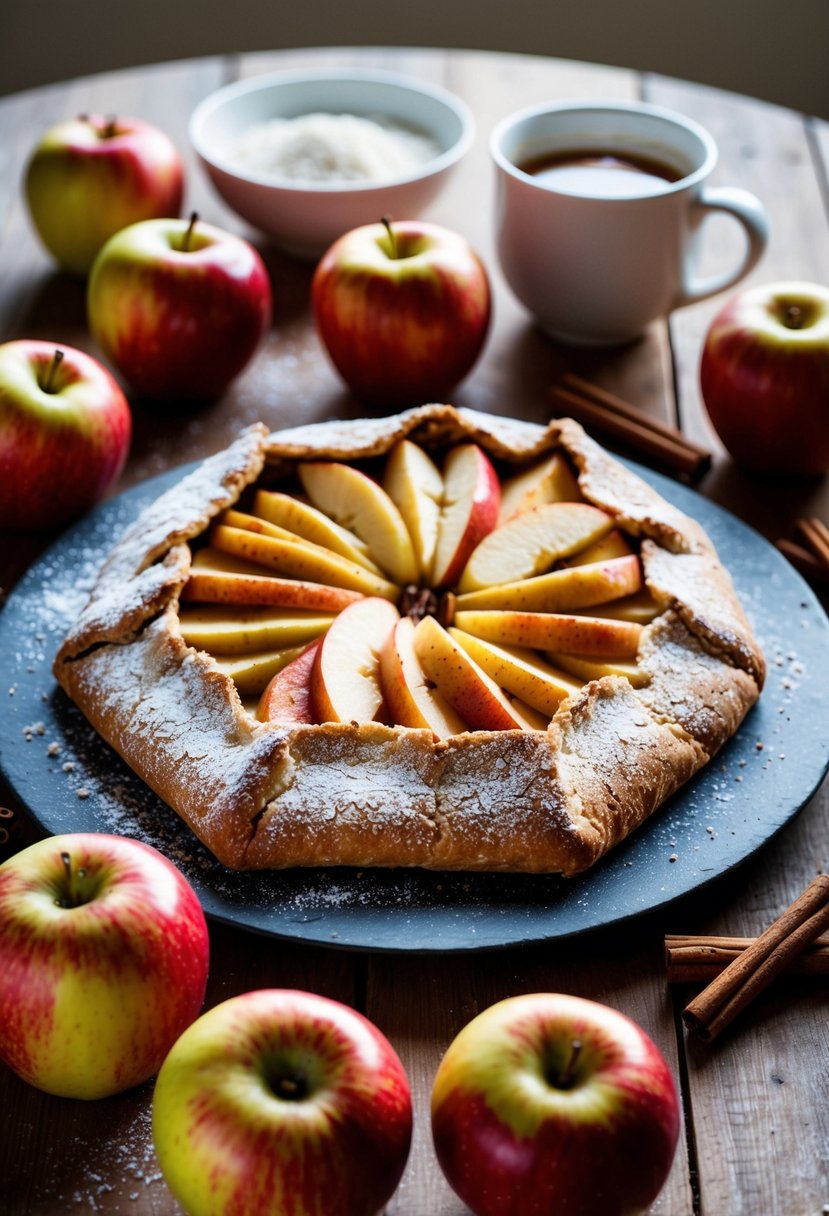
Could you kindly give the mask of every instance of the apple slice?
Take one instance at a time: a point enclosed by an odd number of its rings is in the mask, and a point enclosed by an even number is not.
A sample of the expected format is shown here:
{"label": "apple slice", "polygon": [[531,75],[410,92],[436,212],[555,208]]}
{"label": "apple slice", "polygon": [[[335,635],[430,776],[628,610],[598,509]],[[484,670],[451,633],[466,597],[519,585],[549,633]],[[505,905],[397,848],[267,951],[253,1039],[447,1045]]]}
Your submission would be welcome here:
{"label": "apple slice", "polygon": [[366,544],[354,533],[336,523],[312,505],[288,494],[273,491],[257,490],[253,505],[253,514],[306,540],[329,550],[378,574],[382,573],[371,557]]}
{"label": "apple slice", "polygon": [[399,587],[361,566],[346,559],[303,540],[284,540],[250,530],[218,524],[210,532],[210,543],[213,548],[268,568],[285,577],[305,581],[321,583],[357,591],[366,596],[377,596],[396,601],[399,595]]}
{"label": "apple slice", "polygon": [[385,599],[369,597],[352,604],[338,616],[324,638],[314,665],[311,684],[315,718],[319,722],[362,722],[385,721],[387,717],[380,677],[380,654],[399,618],[398,610]]}
{"label": "apple slice", "polygon": [[523,729],[544,731],[548,729],[551,715],[543,714],[518,698],[509,694],[506,690],[503,690],[509,701],[513,712],[521,717],[523,721]]}
{"label": "apple slice", "polygon": [[410,617],[402,617],[389,635],[380,655],[380,673],[382,690],[392,721],[403,726],[429,729],[440,740],[467,731],[468,727],[437,689],[427,680],[416,654],[414,642],[415,624]]}
{"label": "apple slice", "polygon": [[227,603],[279,607],[290,607],[336,613],[362,596],[360,592],[318,583],[272,577],[262,573],[261,568],[252,567],[257,573],[244,573],[218,568],[204,564],[204,558],[200,564],[194,562],[190,577],[181,594],[182,602]]}
{"label": "apple slice", "polygon": [[[622,620],[634,622],[644,626],[656,619],[664,610],[653,598],[648,590],[644,589],[636,593],[631,594],[601,605],[601,616],[607,619]],[[580,612],[579,608],[573,611]]]}
{"label": "apple slice", "polygon": [[259,651],[235,657],[216,656],[216,662],[220,671],[233,680],[241,697],[260,696],[274,675],[301,654],[305,647],[289,647]]}
{"label": "apple slice", "polygon": [[237,655],[268,649],[279,649],[308,643],[326,631],[337,618],[331,614],[265,609],[249,609],[243,612],[231,612],[224,606],[183,609],[179,615],[180,634],[187,644],[214,654]]}
{"label": "apple slice", "polygon": [[635,687],[643,687],[652,679],[649,673],[635,663],[619,659],[579,656],[560,653],[548,653],[549,660],[570,674],[585,681],[599,679],[605,676],[623,676]]}
{"label": "apple slice", "polygon": [[449,633],[466,652],[499,686],[522,700],[535,709],[551,717],[564,699],[578,692],[583,683],[552,667],[531,650],[499,646],[475,637],[455,627],[451,627]]}
{"label": "apple slice", "polygon": [[466,652],[452,635],[431,616],[427,616],[416,626],[414,634],[414,648],[423,672],[472,730],[495,730],[532,729],[525,718],[498,686]]}
{"label": "apple slice", "polygon": [[597,508],[585,503],[550,503],[533,509],[516,517],[484,538],[469,558],[458,585],[459,592],[471,592],[482,588],[532,577],[547,571],[556,562],[575,553],[605,536],[614,527],[612,518]]}
{"label": "apple slice", "polygon": [[299,478],[312,503],[339,524],[353,531],[367,546],[373,560],[399,584],[404,585],[417,582],[419,574],[418,564],[411,538],[400,511],[383,488],[376,482],[358,469],[336,462],[320,461],[301,464],[298,469]]}
{"label": "apple slice", "polygon": [[563,501],[582,502],[583,498],[576,478],[561,453],[552,453],[504,482],[501,488],[501,504],[498,521],[498,527],[517,516],[544,504]]}
{"label": "apple slice", "polygon": [[500,483],[491,462],[481,448],[474,444],[464,444],[449,450],[444,469],[444,496],[440,516],[435,556],[430,579],[431,586],[436,589],[454,585],[460,577],[473,550],[496,526],[500,502]]}
{"label": "apple slice", "polygon": [[578,608],[592,607],[638,592],[643,584],[639,558],[634,555],[599,563],[559,570],[533,578],[486,588],[458,596],[455,603],[455,610],[478,609],[512,609],[541,612],[569,612]]}
{"label": "apple slice", "polygon": [[569,566],[581,565],[631,555],[634,551],[619,528],[615,528],[603,538],[583,549],[562,564]]}
{"label": "apple slice", "polygon": [[295,542],[299,539],[297,535],[284,528],[271,523],[255,515],[240,511],[234,508],[228,508],[217,517],[216,523],[218,524],[247,530],[279,539],[289,540]]}
{"label": "apple slice", "polygon": [[[298,508],[314,512],[320,521],[324,521],[328,525],[328,529],[316,528],[319,540],[311,539],[306,535],[258,515],[242,512],[230,507],[218,517],[217,523],[247,530],[274,538],[302,544],[326,553],[332,552],[369,570],[380,577],[383,572],[365,553],[349,544],[345,540],[349,535],[346,529],[342,529],[313,508],[284,496],[289,501],[295,502]],[[313,531],[306,522],[305,532]],[[295,518],[293,522],[303,522],[301,518]],[[337,533],[343,534],[338,538]]]}
{"label": "apple slice", "polygon": [[428,581],[433,567],[441,509],[444,497],[444,480],[438,468],[424,450],[409,440],[403,440],[392,449],[385,466],[383,486],[402,516],[411,537],[419,565],[421,581]]}
{"label": "apple slice", "polygon": [[311,684],[313,669],[323,639],[318,639],[306,648],[292,661],[280,669],[269,682],[259,701],[256,715],[259,720],[285,726],[301,724],[312,724],[316,721],[312,707]]}
{"label": "apple slice", "polygon": [[584,656],[597,655],[628,658],[637,655],[642,626],[633,622],[608,620],[598,617],[503,610],[463,610],[455,613],[454,624],[460,629],[481,639],[499,644],[533,649],[552,650]]}
{"label": "apple slice", "polygon": [[272,577],[264,574],[261,566],[208,546],[195,551],[192,558],[191,569],[198,571],[221,572],[239,574],[248,574],[260,577]]}

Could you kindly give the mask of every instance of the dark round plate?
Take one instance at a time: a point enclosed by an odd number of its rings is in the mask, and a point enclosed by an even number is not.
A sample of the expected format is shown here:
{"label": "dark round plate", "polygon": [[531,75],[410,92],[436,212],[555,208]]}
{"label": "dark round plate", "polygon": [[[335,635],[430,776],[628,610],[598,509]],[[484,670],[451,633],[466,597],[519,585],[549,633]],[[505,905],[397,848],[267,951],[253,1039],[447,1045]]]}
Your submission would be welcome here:
{"label": "dark round plate", "polygon": [[15,794],[47,832],[100,831],[138,837],[166,853],[190,879],[210,917],[273,936],[368,950],[430,952],[474,950],[566,938],[656,910],[711,883],[752,855],[794,816],[818,787],[829,764],[829,719],[824,702],[829,679],[829,623],[812,591],[773,547],[730,514],[685,487],[633,465],[663,496],[704,525],[729,569],[766,655],[770,673],[762,699],[720,755],[630,838],[582,877],[436,873],[414,870],[303,870],[237,873],[218,864],[174,814],[105,744],[54,682],[50,666],[57,646],[90,590],[95,572],[119,531],[146,505],[183,474],[181,468],[164,474],[103,505],[57,541],[24,576],[0,615],[0,767]]}

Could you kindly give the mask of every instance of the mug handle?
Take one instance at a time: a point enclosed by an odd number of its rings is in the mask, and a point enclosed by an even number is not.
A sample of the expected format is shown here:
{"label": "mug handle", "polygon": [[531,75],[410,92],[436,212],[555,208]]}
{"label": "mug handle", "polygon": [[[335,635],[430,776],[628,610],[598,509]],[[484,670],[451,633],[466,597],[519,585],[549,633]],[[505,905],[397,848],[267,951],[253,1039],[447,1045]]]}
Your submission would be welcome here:
{"label": "mug handle", "polygon": [[731,215],[740,222],[747,236],[748,244],[743,258],[735,269],[697,281],[687,281],[676,302],[677,307],[701,301],[730,287],[747,275],[760,259],[768,242],[769,228],[767,214],[759,199],[748,191],[733,187],[710,187],[703,190],[696,203],[697,207],[704,211],[716,211]]}

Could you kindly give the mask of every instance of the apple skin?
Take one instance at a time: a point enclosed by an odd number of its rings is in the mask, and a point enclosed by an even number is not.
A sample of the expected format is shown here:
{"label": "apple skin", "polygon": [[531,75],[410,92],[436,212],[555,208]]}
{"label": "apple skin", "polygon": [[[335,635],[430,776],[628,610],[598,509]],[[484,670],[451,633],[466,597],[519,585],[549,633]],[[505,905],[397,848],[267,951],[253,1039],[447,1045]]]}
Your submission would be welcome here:
{"label": "apple skin", "polygon": [[735,462],[749,472],[814,476],[829,473],[829,287],[806,282],[780,282],[750,288],[732,297],[712,321],[704,342],[700,367],[701,392],[711,423]]}
{"label": "apple skin", "polygon": [[298,991],[273,989],[248,992],[211,1009],[184,1033],[164,1063],[156,1084],[153,1106],[153,1136],[159,1164],[168,1186],[190,1216],[332,1216],[376,1216],[398,1186],[408,1156],[412,1130],[412,1105],[407,1077],[394,1050],[378,1028],[354,1010],[328,998]]}
{"label": "apple skin", "polygon": [[414,220],[394,223],[389,230],[381,223],[356,228],[338,239],[321,258],[312,280],[312,306],[318,333],[336,369],[356,396],[369,403],[403,406],[446,400],[450,391],[469,372],[479,356],[487,334],[491,310],[490,286],[484,265],[462,236],[436,225]]}
{"label": "apple skin", "polygon": [[109,239],[91,267],[87,297],[88,322],[95,341],[136,393],[153,401],[201,401],[216,398],[245,366],[271,323],[272,299],[269,276],[260,255],[246,240],[193,218],[189,220],[159,219],[133,224]]}
{"label": "apple skin", "polygon": [[[20,339],[0,345],[0,527],[30,530],[54,529],[78,517],[100,500],[117,480],[126,461],[132,434],[131,410],[122,391],[110,373],[92,357],[73,348],[45,341]],[[56,349],[62,353],[62,360],[52,373]]]}
{"label": "apple skin", "polygon": [[[664,1185],[673,1159],[680,1123],[677,1092],[666,1062],[648,1035],[625,1015],[608,1007],[570,995],[543,993],[510,998],[490,1007],[468,1024],[451,1044],[437,1071],[432,1096],[432,1128],[437,1157],[450,1185],[477,1216],[631,1216],[646,1209]],[[565,1074],[575,1041],[581,1043],[568,1084]]]}
{"label": "apple skin", "polygon": [[173,1043],[199,1013],[204,997],[209,961],[209,937],[203,911],[193,889],[179,871],[155,849],[137,841],[112,835],[79,833],[47,838],[10,857],[0,868],[0,1055],[21,1078],[52,1095],[86,1099],[105,1097],[138,1085],[156,1073]]}
{"label": "apple skin", "polygon": [[150,124],[133,118],[106,118],[92,114],[56,124],[46,132],[30,157],[25,174],[25,191],[31,218],[43,244],[64,270],[85,277],[101,247],[110,236],[134,222],[159,217],[180,215],[184,182],[182,163],[178,152],[166,134]]}

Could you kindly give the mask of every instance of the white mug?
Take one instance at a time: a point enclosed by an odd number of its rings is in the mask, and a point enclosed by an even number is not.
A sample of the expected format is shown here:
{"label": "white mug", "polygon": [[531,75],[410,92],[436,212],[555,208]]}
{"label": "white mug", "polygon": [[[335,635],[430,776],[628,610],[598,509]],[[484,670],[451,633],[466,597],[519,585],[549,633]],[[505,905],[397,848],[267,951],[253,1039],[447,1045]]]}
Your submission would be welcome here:
{"label": "white mug", "polygon": [[[682,115],[641,102],[547,102],[504,118],[491,133],[490,152],[496,168],[496,229],[498,256],[508,284],[546,332],[565,341],[584,344],[618,344],[637,338],[651,321],[729,288],[753,269],[766,247],[768,231],[766,214],[759,200],[746,190],[705,185],[717,161],[717,146],[707,130]],[[605,190],[599,174],[586,190],[583,175],[578,186],[550,184],[523,168],[552,155],[584,154],[589,150],[657,161],[668,168],[671,179],[657,185],[643,173],[629,172],[623,195]],[[695,272],[698,237],[703,220],[713,212],[724,212],[741,222],[748,241],[739,265],[715,276],[699,279]]]}

